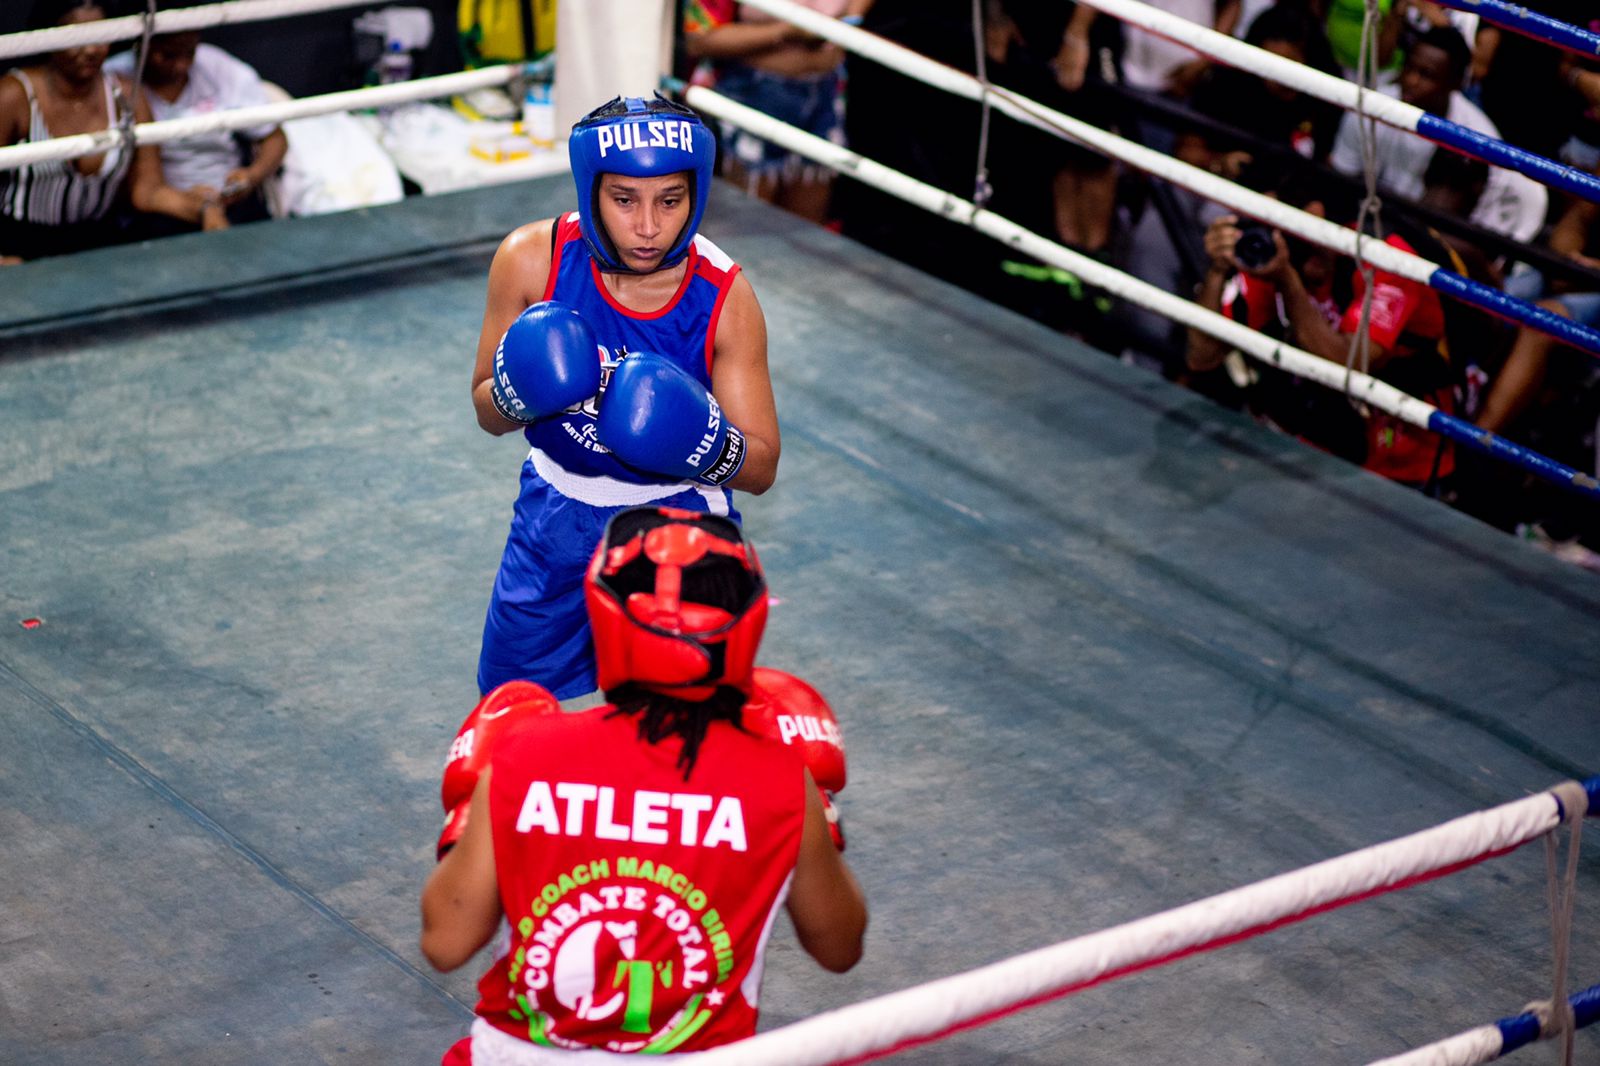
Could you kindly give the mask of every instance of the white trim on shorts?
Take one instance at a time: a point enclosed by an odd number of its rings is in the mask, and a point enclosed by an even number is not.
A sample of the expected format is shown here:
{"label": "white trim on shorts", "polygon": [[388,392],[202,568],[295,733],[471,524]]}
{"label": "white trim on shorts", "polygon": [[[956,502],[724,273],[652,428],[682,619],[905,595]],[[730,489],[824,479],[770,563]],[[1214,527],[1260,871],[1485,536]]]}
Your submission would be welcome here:
{"label": "white trim on shorts", "polygon": [[644,484],[629,482],[603,475],[583,475],[570,472],[537,448],[531,448],[528,457],[536,473],[562,495],[594,507],[619,507],[644,505],[689,491],[697,492],[703,498],[710,513],[725,516],[729,514],[728,496],[725,490],[687,481],[667,484]]}
{"label": "white trim on shorts", "polygon": [[680,1053],[645,1056],[612,1052],[601,1049],[573,1050],[541,1046],[499,1030],[479,1016],[474,1020],[471,1030],[471,1066],[587,1066],[593,1064],[628,1062],[636,1065],[642,1062],[681,1061],[691,1056]]}

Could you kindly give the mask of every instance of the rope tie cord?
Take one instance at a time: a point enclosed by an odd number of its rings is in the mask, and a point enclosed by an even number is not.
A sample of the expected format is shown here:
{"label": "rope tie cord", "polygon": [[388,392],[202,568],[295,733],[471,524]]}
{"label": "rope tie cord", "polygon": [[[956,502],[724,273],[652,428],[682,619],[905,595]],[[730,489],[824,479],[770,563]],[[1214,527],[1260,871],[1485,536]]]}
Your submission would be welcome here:
{"label": "rope tie cord", "polygon": [[1540,1026],[1541,1038],[1559,1034],[1561,1038],[1561,1061],[1564,1066],[1572,1066],[1575,1043],[1576,1018],[1573,1006],[1568,1000],[1566,989],[1567,984],[1571,933],[1576,891],[1576,876],[1584,819],[1587,812],[1588,796],[1579,782],[1567,782],[1555,793],[1569,831],[1565,872],[1558,878],[1559,824],[1545,839],[1545,858],[1548,901],[1551,918],[1553,980],[1552,998],[1545,1007]]}
{"label": "rope tie cord", "polygon": [[[1364,283],[1358,325],[1351,338],[1346,360],[1346,393],[1348,397],[1350,376],[1358,367],[1362,374],[1370,373],[1370,325],[1376,278],[1372,263],[1364,254],[1363,244],[1369,237],[1369,222],[1374,227],[1380,225],[1381,200],[1377,190],[1377,170],[1376,121],[1367,115],[1365,108],[1366,94],[1357,95],[1355,112],[1363,169],[1364,196],[1361,202],[1356,223],[1355,259]],[[1358,78],[1362,88],[1371,88],[1377,75],[1375,28],[1379,15],[1377,0],[1365,0],[1358,55]]]}
{"label": "rope tie cord", "polygon": [[157,13],[156,0],[146,0],[146,8],[142,16],[142,34],[136,47],[136,61],[131,82],[131,98],[124,107],[119,107],[118,122],[118,131],[126,150],[130,155],[138,149],[136,127],[138,97],[145,91],[142,79],[148,56],[150,42],[154,34]]}
{"label": "rope tie cord", "polygon": [[972,20],[975,48],[975,67],[980,85],[980,126],[978,150],[974,180],[973,202],[980,207],[986,206],[992,195],[992,187],[988,179],[987,157],[991,115],[990,84],[987,74],[987,50],[982,9],[984,0],[972,0]]}

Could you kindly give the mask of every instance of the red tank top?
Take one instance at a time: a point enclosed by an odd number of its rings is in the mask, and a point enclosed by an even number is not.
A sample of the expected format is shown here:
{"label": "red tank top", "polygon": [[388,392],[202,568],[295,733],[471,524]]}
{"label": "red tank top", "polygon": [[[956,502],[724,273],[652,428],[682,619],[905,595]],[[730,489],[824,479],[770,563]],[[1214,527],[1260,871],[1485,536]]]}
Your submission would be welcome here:
{"label": "red tank top", "polygon": [[712,724],[687,783],[676,763],[681,745],[675,737],[653,745],[638,740],[636,720],[605,707],[538,720],[500,739],[491,761],[490,814],[501,902],[508,926],[496,942],[496,960],[480,980],[478,1014],[502,1031],[545,1046],[650,1053],[702,1050],[754,1034],[765,946],[797,859],[805,808],[803,764],[792,751],[721,722]]}

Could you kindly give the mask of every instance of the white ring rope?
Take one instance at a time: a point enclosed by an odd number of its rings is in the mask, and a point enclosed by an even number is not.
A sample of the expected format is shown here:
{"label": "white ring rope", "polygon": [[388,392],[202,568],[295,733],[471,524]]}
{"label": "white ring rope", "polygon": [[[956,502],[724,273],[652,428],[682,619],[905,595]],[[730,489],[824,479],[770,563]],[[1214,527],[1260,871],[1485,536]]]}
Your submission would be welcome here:
{"label": "white ring rope", "polygon": [[1492,1024],[1465,1031],[1442,1041],[1395,1056],[1372,1062],[1368,1066],[1470,1066],[1491,1061],[1499,1055],[1502,1045],[1502,1037],[1498,1028]]}
{"label": "white ring rope", "polygon": [[[481,88],[509,84],[525,69],[518,63],[288,101],[142,124],[132,128],[136,145],[154,145],[212,133],[267,125],[339,111],[383,107],[459,94]],[[0,172],[40,162],[75,158],[103,152],[124,138],[121,130],[113,129],[0,148]]]}
{"label": "white ring rope", "polygon": [[[233,0],[229,2],[157,13],[154,23],[155,33],[173,33],[204,29],[220,25],[261,21],[334,9],[373,6],[374,0]],[[145,19],[144,15],[133,15],[0,36],[0,59],[39,54],[93,44],[107,44],[143,36]]]}
{"label": "white ring rope", "polygon": [[1290,60],[1232,37],[1135,0],[1083,0],[1089,6],[1204,55],[1352,111],[1358,110],[1384,123],[1414,133],[1425,111],[1398,99]]}
{"label": "white ring rope", "polygon": [[1256,934],[1367,896],[1404,887],[1409,883],[1503,853],[1560,826],[1568,812],[1555,792],[1545,792],[1138,920],[1073,939],[954,976],[842,1008],[693,1057],[696,1063],[754,1066],[799,1066],[859,1060],[901,1045],[923,1042],[1024,1006]]}

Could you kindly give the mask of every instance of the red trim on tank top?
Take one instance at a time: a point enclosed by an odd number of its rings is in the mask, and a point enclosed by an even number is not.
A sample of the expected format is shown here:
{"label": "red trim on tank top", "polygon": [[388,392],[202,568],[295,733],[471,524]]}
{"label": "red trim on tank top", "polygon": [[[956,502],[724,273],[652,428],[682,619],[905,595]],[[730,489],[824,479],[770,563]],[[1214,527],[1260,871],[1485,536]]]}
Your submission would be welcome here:
{"label": "red trim on tank top", "polygon": [[604,283],[602,273],[591,255],[590,268],[594,285],[606,303],[619,313],[634,320],[647,321],[661,318],[673,310],[684,295],[696,274],[696,268],[700,260],[697,250],[691,245],[689,255],[682,282],[676,291],[662,307],[650,312],[640,312],[626,307],[617,301]]}
{"label": "red trim on tank top", "polygon": [[552,299],[558,278],[561,259],[565,248],[573,236],[582,234],[575,214],[568,214],[557,219],[552,228],[552,247],[551,260],[547,273],[547,278],[541,300],[547,301]]}

